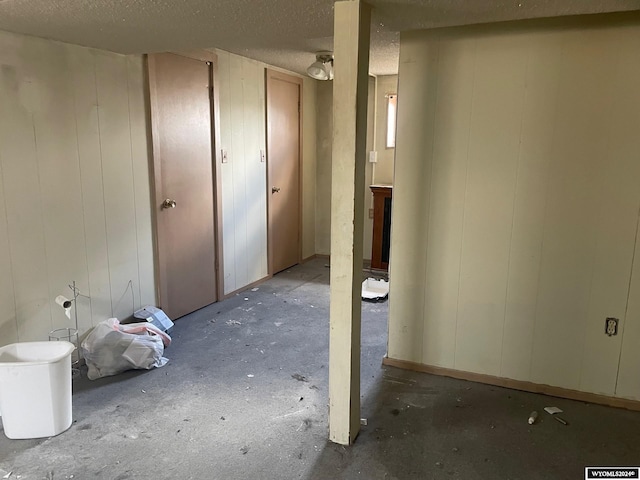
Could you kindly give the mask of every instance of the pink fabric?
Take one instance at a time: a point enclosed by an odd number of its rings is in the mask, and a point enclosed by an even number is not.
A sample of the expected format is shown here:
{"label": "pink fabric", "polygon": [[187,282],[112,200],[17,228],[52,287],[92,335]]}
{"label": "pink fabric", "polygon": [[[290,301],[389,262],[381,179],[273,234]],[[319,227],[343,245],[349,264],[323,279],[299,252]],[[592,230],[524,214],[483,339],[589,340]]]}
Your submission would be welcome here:
{"label": "pink fabric", "polygon": [[113,330],[118,330],[124,333],[137,334],[155,334],[161,337],[162,340],[165,347],[168,347],[171,343],[171,337],[167,334],[150,323],[146,322],[135,323],[129,324],[120,324],[119,320],[115,319],[113,326]]}

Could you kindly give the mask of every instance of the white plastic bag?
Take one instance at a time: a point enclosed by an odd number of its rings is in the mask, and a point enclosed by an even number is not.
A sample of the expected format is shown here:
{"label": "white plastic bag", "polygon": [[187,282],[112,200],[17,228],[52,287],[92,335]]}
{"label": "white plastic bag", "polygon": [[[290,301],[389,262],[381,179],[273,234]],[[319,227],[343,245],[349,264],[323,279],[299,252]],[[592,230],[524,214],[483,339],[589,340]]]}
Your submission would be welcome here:
{"label": "white plastic bag", "polygon": [[99,323],[90,333],[81,344],[82,355],[88,366],[88,378],[92,380],[103,377],[114,375],[130,369],[150,369],[154,367],[162,367],[168,362],[168,358],[163,357],[164,347],[171,343],[171,337],[147,322],[123,325],[114,317]]}

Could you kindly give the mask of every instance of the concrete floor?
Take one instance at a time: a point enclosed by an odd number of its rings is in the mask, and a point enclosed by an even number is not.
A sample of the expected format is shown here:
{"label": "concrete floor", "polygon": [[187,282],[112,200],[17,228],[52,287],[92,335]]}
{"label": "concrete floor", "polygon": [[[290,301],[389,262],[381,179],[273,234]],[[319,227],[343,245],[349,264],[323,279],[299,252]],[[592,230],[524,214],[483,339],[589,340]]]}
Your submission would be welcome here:
{"label": "concrete floor", "polygon": [[[184,317],[176,323],[172,345],[164,353],[171,360],[165,367],[147,372],[131,372],[91,382],[84,377],[74,381],[74,424],[67,432],[50,439],[14,441],[0,434],[0,476],[13,471],[10,479],[222,479],[369,479],[583,479],[585,465],[640,465],[640,413],[604,407],[379,366],[385,352],[387,303],[363,304],[362,365],[362,417],[369,419],[353,448],[327,442],[329,270],[320,259],[284,272],[259,287]],[[551,404],[563,408],[568,427],[555,421],[541,409]],[[531,410],[540,410],[540,421],[532,427],[526,423]]]}

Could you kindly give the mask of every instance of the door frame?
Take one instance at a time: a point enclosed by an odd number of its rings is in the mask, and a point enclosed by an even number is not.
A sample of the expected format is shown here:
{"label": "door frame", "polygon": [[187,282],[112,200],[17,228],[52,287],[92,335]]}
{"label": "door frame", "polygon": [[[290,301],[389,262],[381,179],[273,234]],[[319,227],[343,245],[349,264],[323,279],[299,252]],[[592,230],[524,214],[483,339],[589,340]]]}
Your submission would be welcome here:
{"label": "door frame", "polygon": [[303,204],[303,163],[302,159],[303,151],[303,78],[287,74],[269,68],[265,68],[265,88],[266,106],[265,110],[266,138],[266,158],[267,166],[266,185],[267,207],[267,241],[268,263],[268,273],[270,277],[274,274],[273,267],[273,247],[271,221],[271,174],[270,149],[269,140],[271,132],[271,124],[269,116],[269,112],[272,104],[272,98],[270,86],[274,80],[279,80],[289,82],[298,85],[299,97],[299,106],[298,110],[299,120],[298,136],[299,140],[298,163],[298,190],[299,194],[298,203],[298,263],[302,263],[302,246]]}
{"label": "door frame", "polygon": [[[212,180],[213,196],[215,204],[213,210],[214,217],[213,221],[214,227],[216,286],[216,303],[224,298],[224,280],[222,232],[222,202],[220,138],[219,90],[218,73],[218,56],[213,52],[203,50],[190,52],[163,52],[203,62],[209,65],[210,102],[211,122]],[[144,54],[146,67],[149,103],[148,112],[151,128],[151,152],[149,164],[150,170],[149,174],[151,186],[153,244],[155,269],[156,296],[158,305],[162,306],[167,297],[166,272],[166,266],[159,256],[158,241],[158,227],[159,201],[161,201],[161,166],[158,117],[153,113],[158,111],[158,103],[156,82],[155,59],[155,54]]]}

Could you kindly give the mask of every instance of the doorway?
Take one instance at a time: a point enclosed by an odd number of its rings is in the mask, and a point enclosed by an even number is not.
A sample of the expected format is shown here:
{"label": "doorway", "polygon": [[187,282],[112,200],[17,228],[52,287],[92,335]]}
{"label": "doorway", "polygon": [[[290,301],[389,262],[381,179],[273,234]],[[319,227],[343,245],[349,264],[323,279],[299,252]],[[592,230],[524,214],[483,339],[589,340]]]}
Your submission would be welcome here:
{"label": "doorway", "polygon": [[301,248],[301,146],[301,117],[302,79],[268,69],[266,73],[267,125],[267,189],[269,274],[275,274],[301,262]]}
{"label": "doorway", "polygon": [[219,268],[220,248],[218,182],[220,177],[214,155],[216,141],[214,80],[216,55],[206,52],[201,55],[182,55],[170,53],[150,54],[148,60],[153,147],[154,210],[158,272],[157,277],[159,304],[171,318],[178,318],[217,301],[221,296],[221,273]]}

